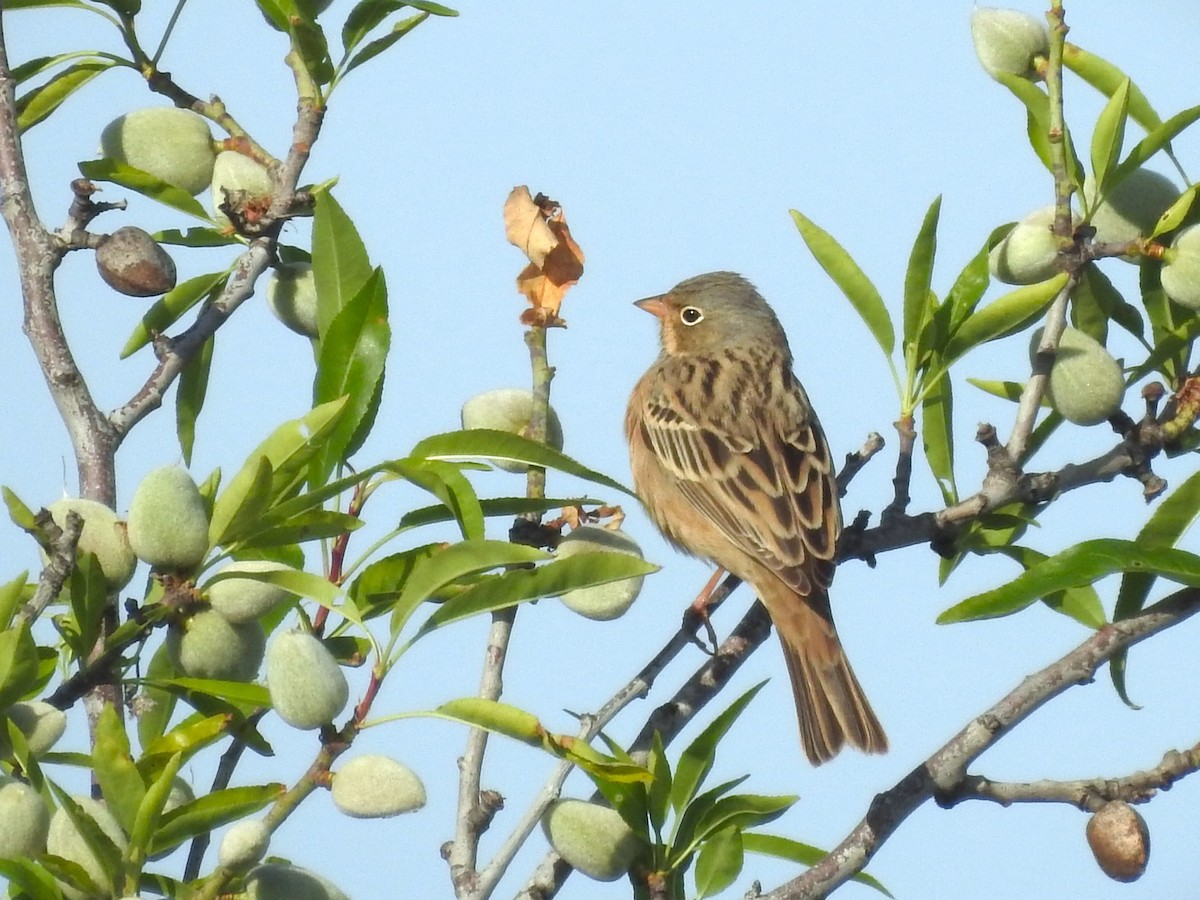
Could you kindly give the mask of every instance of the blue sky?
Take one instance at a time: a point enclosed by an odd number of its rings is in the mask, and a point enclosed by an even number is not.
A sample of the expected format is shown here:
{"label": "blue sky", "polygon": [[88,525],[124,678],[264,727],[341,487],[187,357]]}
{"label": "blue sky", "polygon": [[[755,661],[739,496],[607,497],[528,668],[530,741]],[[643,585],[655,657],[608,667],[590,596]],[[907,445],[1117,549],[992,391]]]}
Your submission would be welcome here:
{"label": "blue sky", "polygon": [[[967,2],[921,4],[883,13],[877,4],[461,3],[459,19],[432,20],[338,88],[305,180],[341,178],[335,192],[388,275],[394,344],[379,423],[359,457],[366,462],[403,455],[423,435],[456,428],[460,403],[481,390],[529,383],[514,280],[525,261],[504,239],[500,206],[515,183],[559,199],[587,256],[587,272],[562,309],[570,327],[550,335],[554,404],[563,422],[568,454],[627,482],[621,423],[628,390],[657,352],[653,322],[629,304],[703,270],[736,269],[759,285],[788,330],[797,366],[839,458],[878,430],[891,444],[854,482],[844,509],[881,508],[889,497],[897,401],[878,347],[804,247],[787,212],[797,207],[850,249],[896,312],[911,241],[932,198],[944,196],[934,288],[942,293],[992,229],[1052,200],[1052,183],[1025,143],[1023,110],[974,60]],[[873,795],[895,783],[976,714],[1086,637],[1084,628],[1039,606],[1005,620],[939,628],[937,612],[1012,575],[1011,563],[971,560],[942,588],[929,550],[913,548],[839,570],[833,602],[844,644],[893,744],[886,758],[846,755],[816,771],[802,760],[778,647],[768,644],[739,673],[729,699],[765,677],[772,680],[739,723],[713,774],[722,781],[752,771],[746,790],[803,797],[771,830],[819,845],[833,845],[860,819]],[[1093,864],[1082,835],[1086,816],[1069,807],[923,806],[870,866],[899,898],[979,896],[1002,884],[1006,897],[1174,897],[1195,884],[1194,822],[1200,789],[1192,778],[1142,809],[1155,840],[1149,873],[1132,887],[1109,882]],[[1185,626],[1132,653],[1129,685],[1142,711],[1126,709],[1101,677],[1046,706],[980,760],[974,771],[1012,781],[1128,774],[1196,741],[1194,626]],[[634,610],[615,623],[588,623],[549,600],[519,613],[505,699],[536,712],[551,729],[572,730],[568,710],[595,710],[667,639],[708,570],[666,548],[636,508],[626,526],[664,571],[649,580]],[[367,824],[342,817],[318,794],[279,833],[271,850],[319,869],[356,898],[451,895],[438,845],[451,837],[460,727],[407,720],[365,732],[361,748],[401,758],[424,778],[431,802],[420,815]],[[200,479],[218,465],[230,474],[273,425],[308,409],[312,367],[308,345],[271,318],[259,293],[222,330],[191,471]],[[281,37],[267,29],[249,0],[189,4],[162,64],[196,95],[218,94],[263,144],[284,155],[294,106]],[[76,490],[70,448],[23,336],[11,251],[0,251],[1,480],[33,505]],[[1124,67],[1164,118],[1198,101],[1193,57],[1200,8],[1178,3],[1069,3],[1070,39]],[[107,290],[85,254],[73,254],[60,270],[60,308],[84,370],[103,406],[119,406],[140,384],[153,363],[147,351],[120,362],[116,356],[145,305]],[[94,156],[104,124],[127,110],[159,103],[131,72],[113,72],[30,133],[26,147],[39,211],[53,227],[63,220],[76,161]],[[384,686],[377,712],[422,709],[475,691],[486,625],[480,620],[425,640]],[[1022,336],[973,352],[956,369],[958,484],[977,486],[985,461],[971,439],[980,420],[1008,433],[1014,408],[965,384],[965,376],[1023,380],[1029,364]],[[1049,554],[1087,536],[1134,536],[1147,514],[1134,481],[1080,490],[1046,512],[1027,542]],[[116,49],[94,16],[55,10],[4,16],[12,60],[85,47]],[[483,782],[507,797],[482,853],[497,846],[553,763],[530,749],[495,740]],[[139,425],[119,456],[119,508],[144,473],[179,456],[169,408]],[[295,780],[315,752],[315,738],[269,723],[277,759],[248,766],[244,778]],[[1104,426],[1062,431],[1036,460],[1045,469],[1094,456],[1114,443]],[[610,733],[627,740],[703,659],[693,650]],[[1103,101],[1088,86],[1068,79],[1068,117],[1082,147]],[[97,226],[180,227],[183,218],[132,195],[128,216],[104,216]],[[16,528],[0,522],[0,579],[36,564],[36,555]],[[228,249],[174,253],[182,278],[225,266]],[[424,499],[397,489],[372,504],[385,525]],[[790,869],[752,857],[733,897],[756,878],[773,887]],[[545,848],[536,834],[500,892],[514,894]],[[743,588],[714,618],[719,634],[735,624],[751,598]],[[936,487],[919,461],[913,509],[938,507]],[[562,897],[623,896],[576,876]],[[479,477],[481,492],[519,491],[514,475]],[[1175,143],[1184,166],[1194,170],[1200,142],[1190,134]],[[1156,468],[1176,485],[1195,468],[1186,458]],[[1134,268],[1114,262],[1107,271],[1133,298]],[[352,3],[336,0],[324,18],[334,35]],[[579,484],[551,475],[551,492],[580,490]],[[201,785],[211,778],[211,761],[187,773]],[[145,33],[173,6],[154,2]],[[299,222],[284,239],[304,246],[308,230]],[[1099,586],[1110,611],[1116,581]],[[582,796],[589,785],[573,778],[567,792]],[[1115,355],[1136,351],[1117,337]]]}

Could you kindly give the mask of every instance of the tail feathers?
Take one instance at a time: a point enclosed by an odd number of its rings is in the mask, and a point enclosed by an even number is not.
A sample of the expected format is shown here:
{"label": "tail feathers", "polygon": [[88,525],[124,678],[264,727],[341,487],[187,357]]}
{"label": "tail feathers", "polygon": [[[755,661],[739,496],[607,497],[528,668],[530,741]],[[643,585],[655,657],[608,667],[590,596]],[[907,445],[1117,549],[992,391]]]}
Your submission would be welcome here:
{"label": "tail feathers", "polygon": [[886,735],[864,694],[835,635],[832,645],[824,648],[829,653],[821,653],[818,648],[792,646],[781,631],[781,640],[793,690],[803,747],[808,758],[816,766],[833,758],[847,743],[867,753],[885,753],[888,747]]}

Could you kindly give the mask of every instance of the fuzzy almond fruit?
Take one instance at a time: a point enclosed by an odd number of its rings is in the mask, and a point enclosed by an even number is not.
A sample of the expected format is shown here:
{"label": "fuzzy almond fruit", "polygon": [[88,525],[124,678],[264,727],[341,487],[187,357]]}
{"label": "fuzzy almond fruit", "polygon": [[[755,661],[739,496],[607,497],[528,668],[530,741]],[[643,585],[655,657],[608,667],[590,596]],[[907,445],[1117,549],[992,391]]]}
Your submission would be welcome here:
{"label": "fuzzy almond fruit", "polygon": [[1193,224],[1181,229],[1175,236],[1171,246],[1166,253],[1160,275],[1161,284],[1168,297],[1181,305],[1194,310],[1200,310],[1200,225]]}
{"label": "fuzzy almond fruit", "polygon": [[35,858],[45,850],[51,816],[48,808],[36,790],[26,783],[0,774],[0,855],[0,859]]}
{"label": "fuzzy almond fruit", "polygon": [[991,275],[1001,282],[1017,285],[1035,284],[1053,277],[1058,273],[1058,241],[1052,231],[1056,209],[1050,205],[1033,211],[1016,224],[1012,229],[989,253],[988,264]]}
{"label": "fuzzy almond fruit", "polygon": [[101,238],[94,254],[98,272],[105,283],[118,292],[132,297],[149,297],[161,295],[175,287],[177,279],[176,267],[171,257],[148,232],[133,226],[126,226]]}
{"label": "fuzzy almond fruit", "polygon": [[130,544],[137,557],[159,570],[190,571],[202,561],[208,549],[208,518],[203,499],[195,483],[187,472],[178,466],[168,465],[152,470],[140,483],[131,501],[128,517],[128,529]]}
{"label": "fuzzy almond fruit", "polygon": [[0,718],[0,747],[7,747],[9,743],[3,720],[6,715],[24,736],[30,753],[38,759],[51,750],[65,732],[67,721],[65,713],[61,710],[44,701],[21,701],[13,704]]}
{"label": "fuzzy almond fruit", "polygon": [[[1099,206],[1092,209],[1091,223],[1096,231],[1094,241],[1098,243],[1128,243],[1150,234],[1161,216],[1180,196],[1180,189],[1164,175],[1147,169],[1137,169],[1108,192]],[[1095,184],[1090,176],[1085,181],[1083,193],[1090,208],[1094,206],[1096,197]],[[1128,261],[1137,262],[1137,257],[1120,257]]]}
{"label": "fuzzy almond fruit", "polygon": [[220,865],[233,869],[244,869],[262,860],[269,846],[271,833],[264,821],[255,819],[240,821],[231,826],[223,837],[219,846],[218,858]]}
{"label": "fuzzy almond fruit", "polygon": [[180,671],[192,677],[228,681],[248,682],[256,677],[264,656],[265,636],[261,625],[255,620],[238,624],[230,623],[213,609],[200,611],[187,619],[182,626],[173,626],[168,631],[166,644],[171,660]]}
{"label": "fuzzy almond fruit", "polygon": [[155,107],[133,111],[114,120],[102,131],[101,148],[105,157],[112,158],[149,173],[166,182],[181,188],[195,197],[210,185],[216,152],[207,122],[195,113],[174,107]]}
{"label": "fuzzy almond fruit", "polygon": [[[561,596],[562,603],[576,613],[590,619],[602,621],[612,620],[624,614],[634,602],[642,589],[643,577],[638,576],[604,584],[568,591]],[[556,555],[561,560],[584,552],[617,552],[642,558],[641,549],[627,533],[594,525],[586,525],[574,529],[559,543]]]}
{"label": "fuzzy almond fruit", "polygon": [[355,818],[384,818],[418,810],[427,802],[425,789],[419,777],[400,762],[385,756],[368,754],[356,757],[343,765],[333,775],[331,791],[333,802],[342,813]]}
{"label": "fuzzy almond fruit", "polygon": [[[1047,389],[1047,397],[1054,408],[1067,420],[1077,425],[1095,425],[1106,420],[1119,409],[1125,392],[1125,379],[1120,365],[1102,345],[1086,334],[1072,327],[1067,327],[1063,332],[1056,357],[1051,369]],[[1036,353],[1044,330],[1038,329],[1032,336],[1030,350],[1031,359]]]}
{"label": "fuzzy almond fruit", "polygon": [[83,518],[83,526],[77,547],[78,551],[94,554],[98,561],[107,586],[112,591],[120,590],[131,580],[138,561],[130,545],[125,524],[118,519],[115,512],[103,504],[95,501],[78,498],[65,498],[54,502],[47,508],[56,524],[61,528],[65,525],[67,513],[73,510]]}
{"label": "fuzzy almond fruit", "polygon": [[267,287],[267,304],[276,318],[292,331],[309,338],[317,338],[319,334],[316,285],[311,264],[303,262],[278,266]]}
{"label": "fuzzy almond fruit", "polygon": [[272,863],[255,867],[246,878],[247,900],[350,900],[343,892],[325,878],[307,869],[283,863]]}
{"label": "fuzzy almond fruit", "polygon": [[316,729],[331,722],[345,707],[349,698],[349,687],[342,669],[322,642],[311,634],[299,630],[279,633],[272,641],[266,656],[267,684],[274,709],[287,724],[302,730]]}
{"label": "fuzzy almond fruit", "polygon": [[585,875],[599,881],[615,881],[625,874],[642,847],[642,842],[614,809],[596,803],[575,799],[559,799],[552,804],[542,818],[543,830],[549,842],[565,861]]}
{"label": "fuzzy almond fruit", "polygon": [[977,56],[983,68],[994,79],[1002,73],[1029,79],[1038,78],[1034,62],[1040,57],[1045,59],[1049,54],[1049,34],[1045,22],[1029,14],[1010,9],[977,7],[971,15],[971,33]]}
{"label": "fuzzy almond fruit", "polygon": [[264,166],[247,156],[235,151],[225,151],[218,154],[213,168],[211,194],[215,221],[221,225],[230,225],[229,217],[221,209],[222,204],[228,203],[245,215],[253,208],[266,207],[274,189],[270,174]]}
{"label": "fuzzy almond fruit", "polygon": [[[229,577],[204,586],[202,590],[214,610],[230,623],[238,624],[257,620],[280,604],[295,598],[294,594],[275,584],[250,578]],[[278,562],[262,560],[248,560],[228,563],[216,571],[215,575],[228,575],[238,573],[250,574],[283,571],[295,571],[292,567]]]}
{"label": "fuzzy almond fruit", "polygon": [[1135,809],[1123,800],[1106,802],[1089,820],[1086,829],[1087,840],[1099,867],[1109,877],[1120,882],[1131,882],[1136,880],[1144,873],[1148,863],[1150,848],[1150,835],[1145,821]]}
{"label": "fuzzy almond fruit", "polygon": [[[102,887],[110,885],[103,867],[65,810],[60,808],[51,816],[46,845],[47,852],[64,858],[81,866],[95,884]],[[86,796],[71,797],[123,854],[128,849],[128,840],[114,816],[103,803]],[[75,887],[58,882],[68,900],[80,900],[88,895]]]}
{"label": "fuzzy almond fruit", "polygon": [[[492,429],[528,437],[533,405],[533,395],[528,389],[502,388],[481,393],[469,399],[461,409],[462,429]],[[563,448],[563,435],[560,421],[554,409],[550,408],[547,423],[547,444],[558,451]],[[521,463],[494,459],[493,464],[505,471],[519,473],[527,472],[527,466]]]}

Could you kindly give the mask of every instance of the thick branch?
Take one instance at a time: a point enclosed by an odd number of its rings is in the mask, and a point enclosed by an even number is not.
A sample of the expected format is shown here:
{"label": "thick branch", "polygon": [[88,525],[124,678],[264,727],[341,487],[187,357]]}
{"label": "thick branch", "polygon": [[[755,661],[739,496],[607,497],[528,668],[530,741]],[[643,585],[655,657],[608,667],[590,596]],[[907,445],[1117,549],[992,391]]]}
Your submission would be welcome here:
{"label": "thick branch", "polygon": [[797,900],[824,897],[866,866],[869,860],[914,810],[933,797],[952,797],[967,778],[966,767],[1035,710],[1073,686],[1090,682],[1099,666],[1119,652],[1200,612],[1200,589],[1183,589],[1145,610],[1140,615],[1105,626],[1058,661],[1024,679],[1020,685],[997,704],[968,723],[956,736],[897,784],[874,799],[866,816],[827,857],[797,878],[764,896],[773,900]]}

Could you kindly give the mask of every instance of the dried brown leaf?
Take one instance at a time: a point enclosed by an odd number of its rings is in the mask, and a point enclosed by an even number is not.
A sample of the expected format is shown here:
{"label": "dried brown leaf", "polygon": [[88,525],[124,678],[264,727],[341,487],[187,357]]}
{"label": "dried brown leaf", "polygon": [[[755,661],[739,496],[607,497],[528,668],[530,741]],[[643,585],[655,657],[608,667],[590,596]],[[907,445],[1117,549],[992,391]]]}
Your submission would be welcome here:
{"label": "dried brown leaf", "polygon": [[541,268],[548,253],[556,247],[558,240],[547,222],[547,217],[530,194],[527,186],[522,185],[513,188],[504,205],[503,213],[507,240],[524,252],[534,266]]}

